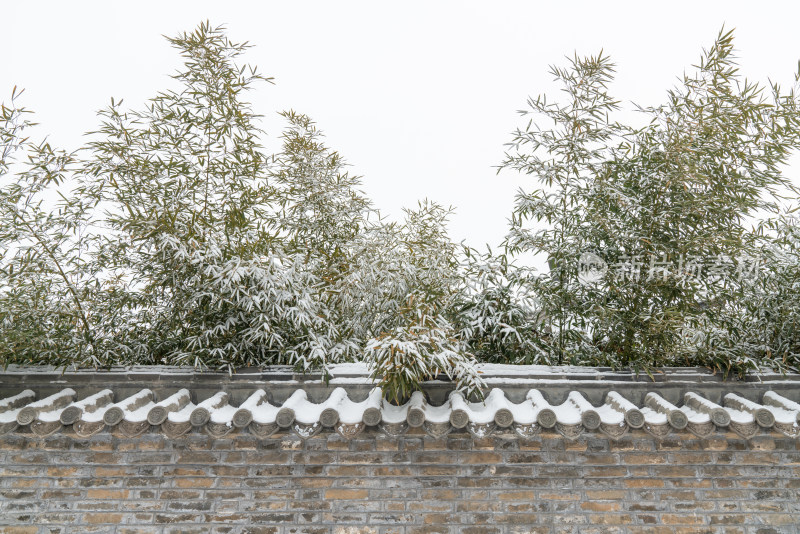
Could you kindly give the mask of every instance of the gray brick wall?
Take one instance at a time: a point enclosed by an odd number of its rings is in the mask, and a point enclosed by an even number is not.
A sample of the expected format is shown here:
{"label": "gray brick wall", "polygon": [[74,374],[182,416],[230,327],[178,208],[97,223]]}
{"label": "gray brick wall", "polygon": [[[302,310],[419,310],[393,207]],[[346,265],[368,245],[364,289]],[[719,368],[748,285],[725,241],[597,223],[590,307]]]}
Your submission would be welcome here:
{"label": "gray brick wall", "polygon": [[304,441],[293,434],[278,434],[266,439],[238,432],[217,440],[198,431],[173,440],[155,431],[133,439],[105,432],[85,440],[68,431],[43,439],[23,432],[0,437],[0,533],[70,532],[161,533],[171,532],[268,533],[589,533],[638,532],[679,534],[704,533],[759,534],[792,533],[800,531],[800,452],[797,440],[772,432],[745,439],[734,433],[718,433],[702,440],[687,432],[674,433],[660,441],[642,431],[631,431],[617,441],[593,432],[572,441],[546,430],[530,441],[503,435],[480,439],[459,431],[436,440],[416,429],[399,438],[369,429],[350,441],[328,431]]}

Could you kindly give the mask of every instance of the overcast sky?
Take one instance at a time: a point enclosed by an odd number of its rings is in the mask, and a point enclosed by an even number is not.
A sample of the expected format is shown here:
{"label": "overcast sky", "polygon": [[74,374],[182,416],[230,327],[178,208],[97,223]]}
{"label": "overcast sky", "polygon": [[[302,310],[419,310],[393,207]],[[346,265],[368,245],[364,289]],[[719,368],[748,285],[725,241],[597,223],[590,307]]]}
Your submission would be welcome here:
{"label": "overcast sky", "polygon": [[76,2],[41,2],[26,0],[2,5],[0,100],[7,101],[14,85],[27,89],[21,104],[35,111],[41,134],[49,134],[51,142],[72,150],[82,143],[82,134],[97,127],[96,109],[106,106],[112,96],[136,108],[170,83],[168,76],[181,65],[176,53],[161,36],[193,29],[202,19],[227,26],[230,38],[255,45],[244,58],[276,81],[276,85],[263,85],[250,95],[256,111],[264,115],[268,147],[274,148],[282,125],[276,112],[291,108],[310,115],[326,134],[329,147],[339,151],[364,180],[364,189],[384,215],[399,219],[403,209],[426,197],[457,208],[450,227],[452,237],[474,246],[498,245],[504,238],[516,188],[534,186],[532,179],[496,171],[511,131],[521,123],[517,114],[530,94],[558,95],[547,66],[565,63],[564,55],[597,53],[601,48],[616,62],[618,74],[611,92],[623,101],[654,105],[662,102],[667,88],[697,60],[722,27],[734,28],[743,72],[752,79],[778,81],[789,86],[800,59],[799,2],[501,2],[251,2]]}

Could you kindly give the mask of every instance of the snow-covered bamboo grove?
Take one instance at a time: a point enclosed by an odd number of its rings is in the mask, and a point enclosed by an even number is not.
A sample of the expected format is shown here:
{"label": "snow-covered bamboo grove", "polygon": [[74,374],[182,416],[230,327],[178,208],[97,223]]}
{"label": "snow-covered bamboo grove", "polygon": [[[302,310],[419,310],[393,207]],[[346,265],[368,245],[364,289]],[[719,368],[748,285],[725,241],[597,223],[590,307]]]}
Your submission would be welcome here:
{"label": "snow-covered bamboo grove", "polygon": [[[67,365],[178,364],[222,369],[287,363],[305,371],[350,361],[366,361],[387,397],[405,400],[426,379],[447,376],[465,393],[479,392],[482,384],[475,362],[626,366],[649,372],[664,365],[706,365],[725,372],[742,372],[762,366],[797,369],[800,350],[800,225],[790,212],[781,212],[771,193],[787,190],[791,202],[798,193],[780,170],[800,143],[798,97],[777,87],[760,87],[740,78],[733,63],[731,34],[723,32],[663,107],[644,109],[653,121],[638,130],[612,120],[618,104],[607,92],[615,68],[605,56],[576,57],[567,67],[552,70],[565,89],[561,104],[542,97],[529,100],[530,123],[515,132],[502,166],[531,175],[531,187],[519,193],[505,250],[480,252],[452,242],[446,231],[449,209],[426,200],[407,210],[404,221],[387,221],[359,189],[360,184],[307,115],[287,110],[280,152],[266,153],[257,115],[246,101],[246,93],[271,80],[236,59],[247,46],[229,41],[222,30],[206,24],[169,40],[186,60],[171,89],[158,94],[137,111],[113,99],[83,148],[66,153],[31,135],[32,118],[17,90],[2,108],[0,130],[0,362]],[[545,254],[551,270],[541,274],[512,262],[515,254]],[[755,229],[750,221],[757,213],[768,213]]]}

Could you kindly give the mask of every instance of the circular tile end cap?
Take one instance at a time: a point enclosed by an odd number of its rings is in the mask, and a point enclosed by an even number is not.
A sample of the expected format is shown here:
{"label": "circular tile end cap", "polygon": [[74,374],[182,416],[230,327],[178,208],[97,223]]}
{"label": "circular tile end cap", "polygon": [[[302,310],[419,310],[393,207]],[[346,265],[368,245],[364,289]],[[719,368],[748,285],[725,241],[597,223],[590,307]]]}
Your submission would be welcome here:
{"label": "circular tile end cap", "polygon": [[539,425],[545,428],[552,428],[556,426],[557,420],[555,412],[551,409],[547,408],[543,408],[538,414],[537,419]]}

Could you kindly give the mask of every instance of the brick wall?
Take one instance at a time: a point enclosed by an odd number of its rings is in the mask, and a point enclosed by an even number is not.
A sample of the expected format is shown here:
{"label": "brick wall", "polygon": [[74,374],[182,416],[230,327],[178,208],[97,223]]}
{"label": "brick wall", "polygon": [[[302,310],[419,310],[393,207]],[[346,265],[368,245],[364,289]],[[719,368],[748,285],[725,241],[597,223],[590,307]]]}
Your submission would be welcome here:
{"label": "brick wall", "polygon": [[350,441],[328,431],[304,441],[293,434],[277,434],[263,439],[242,431],[217,439],[196,431],[173,440],[153,431],[133,439],[106,432],[85,440],[68,431],[43,439],[24,432],[0,436],[0,532],[99,532],[342,533],[571,533],[575,532],[732,533],[766,534],[799,532],[800,518],[800,452],[797,440],[766,431],[750,439],[722,431],[702,440],[687,432],[672,433],[661,441],[637,429],[614,441],[598,433],[585,433],[575,441],[545,430],[530,441],[503,435],[480,439],[459,431],[436,440],[416,429],[398,438],[369,429]]}

